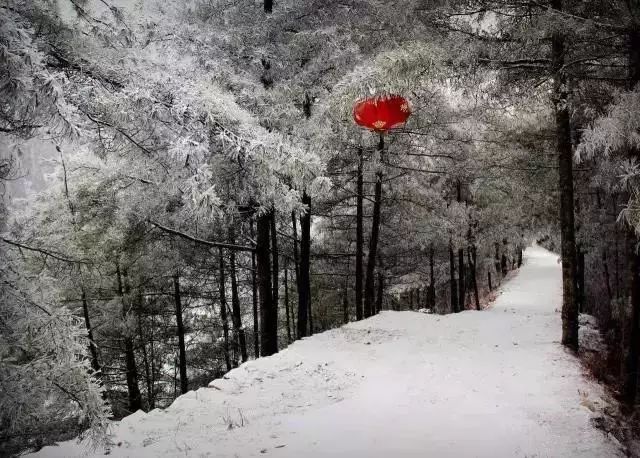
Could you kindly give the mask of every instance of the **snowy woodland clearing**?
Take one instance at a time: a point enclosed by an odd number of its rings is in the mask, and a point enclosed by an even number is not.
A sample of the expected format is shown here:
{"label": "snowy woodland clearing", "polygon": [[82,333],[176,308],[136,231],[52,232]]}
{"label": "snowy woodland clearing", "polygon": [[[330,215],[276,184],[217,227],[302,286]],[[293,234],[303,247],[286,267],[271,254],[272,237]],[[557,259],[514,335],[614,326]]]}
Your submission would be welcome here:
{"label": "snowy woodland clearing", "polygon": [[[615,443],[594,427],[590,419],[601,415],[605,402],[602,388],[588,379],[577,359],[559,345],[561,290],[561,274],[556,255],[536,246],[526,249],[524,265],[513,279],[506,283],[489,309],[442,316],[415,312],[384,311],[375,317],[306,338],[273,356],[246,363],[205,387],[181,396],[167,409],[135,414],[114,425],[108,455],[118,457],[195,456],[355,457],[428,456],[454,457],[607,457],[624,456]],[[45,448],[30,457],[86,457],[86,448],[73,441]],[[94,456],[104,456],[104,450],[97,450]]]}
{"label": "snowy woodland clearing", "polygon": [[318,452],[413,453],[422,446],[442,455],[609,456],[618,452],[639,455],[638,373],[640,362],[640,11],[639,0],[0,0],[0,456],[81,450],[67,441],[79,437],[90,447],[124,453],[206,454],[309,454],[317,441]]}

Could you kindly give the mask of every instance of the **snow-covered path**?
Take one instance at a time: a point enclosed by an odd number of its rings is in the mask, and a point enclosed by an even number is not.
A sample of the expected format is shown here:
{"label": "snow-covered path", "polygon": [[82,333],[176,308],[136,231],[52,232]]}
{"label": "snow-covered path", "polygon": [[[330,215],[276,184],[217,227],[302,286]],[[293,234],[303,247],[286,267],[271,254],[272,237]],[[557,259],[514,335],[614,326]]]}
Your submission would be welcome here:
{"label": "snow-covered path", "polygon": [[[175,456],[372,457],[610,457],[620,455],[615,445],[591,425],[590,418],[597,414],[602,388],[586,379],[577,360],[560,347],[560,267],[554,255],[536,246],[527,249],[525,264],[515,278],[505,284],[500,295],[490,310],[441,316],[409,312],[390,312],[297,342],[279,354],[245,364],[207,387],[180,397],[168,410],[135,414],[116,425],[110,454],[117,457]],[[72,442],[42,449],[36,456],[81,456],[84,450]]]}

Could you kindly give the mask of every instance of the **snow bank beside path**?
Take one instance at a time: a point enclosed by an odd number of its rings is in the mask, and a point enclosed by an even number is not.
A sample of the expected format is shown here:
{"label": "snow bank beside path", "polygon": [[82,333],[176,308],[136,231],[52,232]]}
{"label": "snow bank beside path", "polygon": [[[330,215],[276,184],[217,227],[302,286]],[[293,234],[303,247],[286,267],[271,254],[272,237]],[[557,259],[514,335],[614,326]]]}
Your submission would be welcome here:
{"label": "snow bank beside path", "polygon": [[[602,405],[603,388],[585,378],[577,359],[565,352],[559,344],[561,281],[557,256],[541,248],[532,246],[525,252],[525,263],[518,275],[506,284],[490,310],[443,316],[409,312],[389,312],[299,341],[280,353],[245,364],[206,387],[180,397],[166,411],[139,412],[114,425],[110,455],[120,457],[192,456],[357,457],[605,457],[622,456],[615,446],[590,423]],[[39,457],[65,457],[86,456],[87,451],[72,441],[33,454]],[[95,451],[95,457],[106,451]]]}

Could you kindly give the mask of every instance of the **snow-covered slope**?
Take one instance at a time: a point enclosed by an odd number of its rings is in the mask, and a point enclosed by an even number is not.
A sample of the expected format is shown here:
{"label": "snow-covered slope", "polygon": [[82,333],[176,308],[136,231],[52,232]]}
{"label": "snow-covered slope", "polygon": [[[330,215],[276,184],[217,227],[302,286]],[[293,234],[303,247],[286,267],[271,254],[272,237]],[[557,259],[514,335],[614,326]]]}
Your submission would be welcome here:
{"label": "snow-covered slope", "polygon": [[[276,355],[247,363],[204,388],[178,398],[169,409],[131,415],[114,426],[110,456],[126,457],[187,456],[362,457],[610,457],[619,455],[617,448],[589,422],[602,404],[602,388],[584,378],[579,362],[560,347],[560,268],[556,256],[541,248],[533,246],[526,251],[526,263],[515,278],[506,284],[491,310],[442,316],[408,312],[383,312],[379,316],[302,340]],[[42,449],[35,457],[74,457],[87,453],[80,445],[70,442]]]}

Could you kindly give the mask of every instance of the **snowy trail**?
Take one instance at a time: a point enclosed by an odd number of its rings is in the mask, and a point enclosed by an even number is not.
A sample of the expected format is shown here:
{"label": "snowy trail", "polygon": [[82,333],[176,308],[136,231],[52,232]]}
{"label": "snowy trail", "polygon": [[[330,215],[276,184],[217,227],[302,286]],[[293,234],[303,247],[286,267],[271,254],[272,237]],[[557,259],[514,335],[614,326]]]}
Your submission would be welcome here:
{"label": "snowy trail", "polygon": [[[297,342],[279,354],[245,364],[207,387],[180,397],[168,410],[134,414],[116,425],[110,455],[121,457],[181,456],[366,457],[622,457],[615,445],[591,425],[590,419],[602,404],[602,387],[586,379],[577,360],[559,346],[561,277],[557,256],[535,246],[526,250],[525,264],[515,278],[507,283],[490,310],[441,316],[409,312],[383,312],[378,316]],[[35,457],[81,457],[86,451],[72,441],[41,450]]]}

